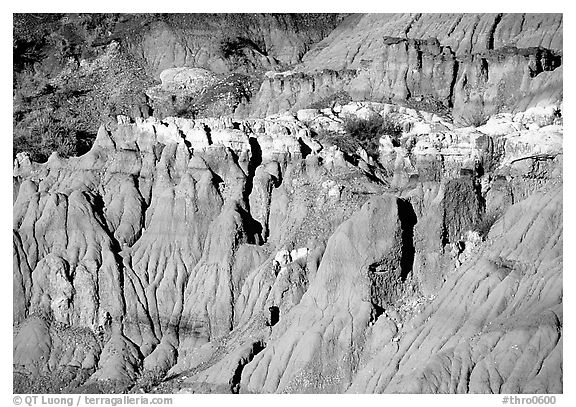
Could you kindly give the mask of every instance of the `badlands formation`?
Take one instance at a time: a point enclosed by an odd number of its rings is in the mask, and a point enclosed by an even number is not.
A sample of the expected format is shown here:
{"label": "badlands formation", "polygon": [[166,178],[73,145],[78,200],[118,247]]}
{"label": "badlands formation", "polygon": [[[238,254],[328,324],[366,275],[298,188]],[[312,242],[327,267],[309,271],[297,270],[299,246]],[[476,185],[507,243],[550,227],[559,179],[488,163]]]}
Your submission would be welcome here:
{"label": "badlands formation", "polygon": [[[35,163],[27,152],[17,152],[14,162],[13,263],[14,392],[328,393],[563,393],[562,19],[560,15],[361,15],[320,17],[334,26],[324,30],[298,30],[291,36],[261,35],[270,52],[258,62],[253,51],[247,55],[248,69],[267,68],[257,92],[218,117],[121,115],[99,125],[91,150],[80,156],[66,158],[54,152],[45,163]],[[147,90],[151,104],[174,100],[166,95],[209,92],[226,68],[203,42],[212,38],[183,31],[188,40],[154,33],[155,43],[143,52],[161,83]],[[378,134],[376,152],[350,142],[346,123],[353,119],[369,122],[378,116],[397,125],[399,134]],[[249,20],[263,31],[272,25]]]}

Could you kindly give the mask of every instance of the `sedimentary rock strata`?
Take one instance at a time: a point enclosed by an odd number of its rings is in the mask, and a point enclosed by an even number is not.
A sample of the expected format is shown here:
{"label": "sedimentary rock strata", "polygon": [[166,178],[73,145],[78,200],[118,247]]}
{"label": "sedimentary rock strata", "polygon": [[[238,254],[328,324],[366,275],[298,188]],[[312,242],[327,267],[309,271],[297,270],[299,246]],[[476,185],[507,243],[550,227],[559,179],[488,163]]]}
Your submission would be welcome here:
{"label": "sedimentary rock strata", "polygon": [[300,109],[342,91],[348,93],[353,100],[394,101],[409,101],[417,106],[428,107],[438,104],[453,110],[454,116],[471,125],[477,118],[503,111],[521,111],[539,102],[552,103],[562,98],[562,18],[556,15],[502,14],[465,15],[453,14],[370,14],[349,16],[340,26],[307,53],[298,67],[282,75],[270,75],[263,83],[253,103],[255,114],[268,114],[291,108]]}
{"label": "sedimentary rock strata", "polygon": [[[298,18],[255,16],[242,32],[260,35],[270,54],[257,64],[243,66],[254,75],[256,65],[274,70],[281,62],[293,66],[266,73],[256,97],[215,117],[120,115],[101,124],[89,152],[68,158],[55,152],[42,164],[23,151],[15,156],[13,175],[13,363],[15,392],[350,393],[559,393],[563,392],[562,179],[563,150],[562,55],[561,16],[496,15],[361,15],[325,17],[336,29],[292,29]],[[210,92],[231,68],[218,65],[216,56],[203,51],[211,36],[183,40],[166,27],[152,26],[165,34],[143,38],[144,56],[163,83],[147,89],[151,96]],[[393,123],[371,135],[351,136],[350,123]],[[265,20],[269,29],[252,33]],[[236,16],[224,20],[235,27]]]}
{"label": "sedimentary rock strata", "polygon": [[[498,117],[479,128],[459,128],[431,114],[375,103],[352,104],[342,107],[343,114],[386,114],[405,126],[399,147],[390,147],[388,136],[381,136],[381,172],[372,158],[352,163],[338,148],[315,142],[311,128],[329,122],[338,129],[340,116],[329,111],[299,114],[306,122],[290,115],[243,121],[119,118],[115,129],[101,128],[92,150],[82,157],[63,159],[54,154],[46,164],[35,164],[20,155],[15,163],[14,244],[14,319],[20,326],[15,349],[17,371],[30,375],[53,374],[61,367],[47,363],[58,348],[49,342],[80,328],[93,337],[89,383],[109,379],[132,384],[146,371],[175,377],[191,371],[180,387],[191,390],[276,392],[281,391],[399,391],[406,385],[414,391],[495,391],[481,379],[492,348],[479,347],[500,319],[517,320],[523,311],[505,305],[539,293],[507,288],[517,268],[516,282],[532,287],[531,278],[545,274],[551,285],[561,268],[559,249],[559,224],[540,230],[538,226],[561,221],[561,195],[553,184],[561,179],[562,127],[556,124],[534,126],[554,121],[553,110]],[[397,362],[383,372],[370,370],[372,350],[380,342],[388,359],[411,360],[414,340],[427,344],[430,369],[456,350],[456,332],[462,342],[457,352],[480,352],[479,359],[468,359],[470,375],[479,381],[446,388],[441,376],[427,382],[425,369],[421,380],[404,382]],[[474,238],[474,229],[493,200],[503,212],[487,236]],[[439,324],[454,295],[468,300],[447,336]],[[498,190],[498,180],[505,176],[514,183],[533,182],[521,197]],[[508,326],[497,329],[498,337],[528,334],[517,352],[530,344],[530,329]],[[561,291],[540,287],[553,292],[550,302],[537,303],[539,312],[553,312],[561,301]],[[543,392],[559,388],[559,378],[544,384],[531,377]],[[32,345],[47,354],[38,357],[18,349]],[[477,302],[493,291],[494,307]],[[501,373],[498,386],[505,386],[514,375]],[[515,167],[527,164],[538,169],[527,173]],[[368,389],[366,377],[383,376]],[[513,389],[521,392],[530,383],[525,380]],[[544,207],[526,212],[532,201]],[[544,258],[520,259],[523,252]],[[544,361],[555,347],[536,357]],[[413,356],[422,367],[426,358]],[[406,149],[408,139],[413,144],[409,154]]]}

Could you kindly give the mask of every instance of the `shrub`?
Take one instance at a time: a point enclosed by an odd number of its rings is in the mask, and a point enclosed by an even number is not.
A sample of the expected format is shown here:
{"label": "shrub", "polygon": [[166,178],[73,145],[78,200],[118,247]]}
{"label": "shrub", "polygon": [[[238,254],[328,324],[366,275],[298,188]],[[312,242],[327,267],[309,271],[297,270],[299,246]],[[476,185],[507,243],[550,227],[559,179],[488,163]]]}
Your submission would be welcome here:
{"label": "shrub", "polygon": [[457,121],[458,124],[464,127],[479,127],[487,123],[490,117],[489,115],[485,114],[483,110],[474,110],[474,111],[463,114]]}
{"label": "shrub", "polygon": [[27,126],[19,125],[14,127],[13,150],[14,157],[18,152],[25,151],[29,152],[32,160],[38,162],[45,162],[53,151],[57,151],[61,156],[66,157],[77,155],[85,152],[90,148],[91,140],[86,140],[83,135],[47,114],[39,114],[36,118],[27,122]]}
{"label": "shrub", "polygon": [[357,141],[350,138],[340,133],[322,129],[314,133],[317,140],[323,144],[333,145],[337,146],[340,150],[346,154],[350,155],[354,155],[360,145]]}
{"label": "shrub", "polygon": [[223,39],[220,43],[220,52],[222,56],[226,59],[233,58],[241,58],[246,57],[245,50],[253,50],[263,55],[267,55],[263,43],[259,44],[256,43],[250,39],[240,37],[234,38],[227,38]]}
{"label": "shrub", "polygon": [[363,147],[369,155],[374,156],[378,155],[379,140],[381,136],[386,135],[391,136],[396,145],[399,145],[399,139],[402,133],[402,127],[388,118],[385,118],[378,114],[376,114],[367,119],[362,119],[355,116],[345,116],[343,123],[345,132]]}

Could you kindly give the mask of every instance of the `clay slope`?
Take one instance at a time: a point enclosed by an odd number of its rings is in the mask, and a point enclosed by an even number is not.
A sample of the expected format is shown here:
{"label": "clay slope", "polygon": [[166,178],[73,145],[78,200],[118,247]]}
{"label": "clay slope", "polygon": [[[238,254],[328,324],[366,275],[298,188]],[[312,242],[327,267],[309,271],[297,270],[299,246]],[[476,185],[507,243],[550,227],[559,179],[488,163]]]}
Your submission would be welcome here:
{"label": "clay slope", "polygon": [[[304,274],[294,292],[287,294],[283,288],[291,278],[283,273],[275,283],[278,271],[271,263],[280,247],[299,248],[305,265],[309,246],[311,267],[323,249],[324,237],[366,199],[349,191],[340,199],[342,185],[353,185],[360,191],[379,191],[364,172],[341,159],[321,164],[318,157],[304,158],[310,151],[319,149],[304,125],[293,118],[282,120],[259,120],[239,123],[223,119],[200,121],[173,119],[163,122],[152,119],[134,122],[121,117],[119,124],[109,131],[102,125],[93,148],[82,157],[63,159],[54,153],[46,164],[34,164],[23,154],[15,161],[14,246],[14,277],[15,367],[18,379],[38,381],[43,376],[49,382],[66,370],[76,378],[67,389],[73,389],[90,377],[88,384],[112,379],[121,386],[131,385],[144,372],[161,376],[183,356],[205,343],[223,338],[236,326],[262,312],[268,297],[276,296],[278,305],[297,303],[308,281]],[[98,346],[69,348],[70,358],[58,359],[59,347],[50,345],[62,334],[74,336],[78,329]],[[328,195],[330,185],[335,187],[338,173],[346,173],[350,180],[341,180],[337,195]],[[313,233],[303,233],[302,226],[312,227],[311,221],[321,206],[324,216],[315,220]],[[47,354],[29,354],[28,347],[37,347]],[[318,179],[326,180],[324,186],[311,184]],[[91,362],[83,363],[87,351]]]}
{"label": "clay slope", "polygon": [[[183,66],[205,68],[217,73],[223,73],[238,69],[244,72],[292,65],[299,62],[311,45],[319,41],[331,31],[342,20],[342,16],[337,14],[191,14],[171,15],[155,18],[134,44],[136,48],[133,52],[141,53],[150,72],[156,77],[165,69]],[[130,20],[125,23],[130,26]],[[122,26],[117,29],[121,32]]]}
{"label": "clay slope", "polygon": [[[330,239],[316,279],[301,301],[274,330],[267,347],[244,368],[242,382],[247,391],[268,392],[316,392],[501,393],[553,393],[562,391],[562,276],[562,195],[559,189],[546,194],[538,194],[512,207],[493,228],[486,244],[449,276],[442,288],[415,317],[405,319],[390,305],[377,304],[394,293],[394,269],[399,271],[400,219],[397,202],[391,197],[372,201],[339,228]],[[371,268],[375,265],[387,267],[382,271]]]}
{"label": "clay slope", "polygon": [[84,155],[94,139],[100,123],[111,121],[119,114],[145,118],[152,116],[161,119],[172,116],[192,118],[225,116],[263,118],[269,115],[311,107],[323,108],[355,101],[392,102],[453,117],[462,125],[480,125],[491,115],[503,112],[517,113],[532,107],[559,103],[562,98],[563,19],[559,14],[498,14],[192,14],[47,14],[16,14],[14,28],[14,155],[27,150],[36,161],[45,161],[54,149],[64,156]]}
{"label": "clay slope", "polygon": [[317,102],[330,102],[337,94],[344,93],[353,100],[392,101],[407,103],[426,109],[448,109],[465,124],[474,124],[479,118],[500,112],[521,111],[538,103],[553,103],[562,97],[562,16],[550,14],[370,14],[349,16],[328,36],[313,47],[303,58],[302,63],[294,69],[280,74],[271,74],[263,83],[253,103],[254,115],[268,114],[292,108],[300,109]]}
{"label": "clay slope", "polygon": [[[364,102],[250,120],[117,117],[117,123],[101,127],[92,149],[83,156],[64,159],[55,152],[45,164],[32,163],[26,154],[19,154],[14,164],[13,265],[14,313],[14,386],[18,392],[117,392],[121,391],[212,392],[555,392],[562,391],[562,227],[562,137],[561,104],[491,118],[484,126],[461,128],[432,113],[389,104]],[[349,116],[368,119],[376,114],[395,121],[402,129],[400,136],[380,135],[377,157],[345,138],[344,123]]]}

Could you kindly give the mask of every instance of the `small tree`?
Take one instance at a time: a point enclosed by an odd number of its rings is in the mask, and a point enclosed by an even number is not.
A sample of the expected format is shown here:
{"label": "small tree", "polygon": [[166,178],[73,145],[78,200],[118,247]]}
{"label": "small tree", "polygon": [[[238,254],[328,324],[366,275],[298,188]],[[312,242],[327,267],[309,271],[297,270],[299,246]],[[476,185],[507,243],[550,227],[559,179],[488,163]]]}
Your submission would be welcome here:
{"label": "small tree", "polygon": [[482,126],[487,123],[490,117],[489,115],[485,114],[483,110],[474,110],[464,114],[456,120],[458,124],[467,127],[478,127]]}
{"label": "small tree", "polygon": [[399,139],[402,133],[403,129],[398,123],[394,122],[387,117],[385,118],[378,114],[375,114],[366,119],[359,118],[355,116],[345,116],[343,123],[345,132],[360,144],[370,156],[378,156],[379,140],[381,136],[386,135],[390,136],[395,144],[399,146]]}

